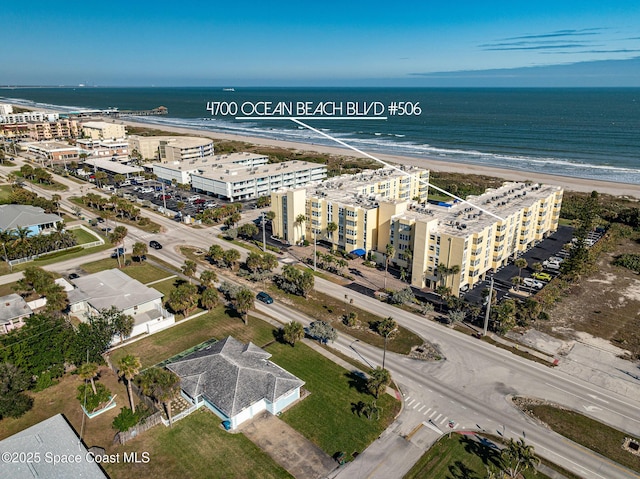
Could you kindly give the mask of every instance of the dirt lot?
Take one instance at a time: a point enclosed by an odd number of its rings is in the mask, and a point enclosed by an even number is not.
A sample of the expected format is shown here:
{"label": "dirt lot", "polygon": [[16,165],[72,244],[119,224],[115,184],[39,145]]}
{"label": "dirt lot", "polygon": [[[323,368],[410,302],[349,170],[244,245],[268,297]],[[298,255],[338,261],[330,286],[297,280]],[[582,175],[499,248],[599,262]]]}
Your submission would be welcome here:
{"label": "dirt lot", "polygon": [[640,239],[620,239],[615,251],[602,253],[598,261],[596,271],[573,288],[570,295],[557,304],[550,314],[551,318],[549,322],[536,324],[536,329],[568,339],[573,339],[579,336],[581,341],[588,341],[588,336],[583,333],[610,341],[615,345],[628,351],[635,355],[640,355],[640,276],[628,269],[612,265],[612,261],[621,253],[633,253],[640,254]]}

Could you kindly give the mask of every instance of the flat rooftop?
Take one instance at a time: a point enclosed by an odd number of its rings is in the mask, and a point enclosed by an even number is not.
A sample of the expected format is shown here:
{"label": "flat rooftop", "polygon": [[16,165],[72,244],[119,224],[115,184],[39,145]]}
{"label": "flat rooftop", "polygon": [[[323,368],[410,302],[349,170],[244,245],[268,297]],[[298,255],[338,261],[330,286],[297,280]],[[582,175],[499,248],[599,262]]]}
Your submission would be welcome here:
{"label": "flat rooftop", "polygon": [[376,170],[368,170],[361,173],[350,175],[343,175],[322,181],[306,187],[306,197],[329,197],[333,203],[337,203],[345,205],[357,206],[365,209],[369,209],[377,207],[379,201],[391,201],[384,197],[380,196],[378,192],[374,193],[363,193],[363,189],[387,179],[404,177],[427,171],[426,169],[412,166],[406,166],[400,171],[394,168],[384,168]]}
{"label": "flat rooftop", "polygon": [[46,141],[42,142],[34,142],[22,143],[28,147],[39,149],[45,151],[73,150],[78,150],[78,148],[62,142],[56,141]]}
{"label": "flat rooftop", "polygon": [[298,160],[293,160],[285,162],[268,164],[262,164],[258,166],[249,166],[239,165],[235,166],[223,163],[216,165],[215,164],[200,168],[198,173],[193,173],[197,176],[227,182],[238,182],[258,178],[280,174],[293,173],[314,169],[322,169],[326,170],[326,165]]}
{"label": "flat rooftop", "polygon": [[245,162],[252,162],[256,160],[262,160],[268,161],[268,156],[264,155],[249,153],[230,153],[230,154],[207,156],[191,160],[177,161],[172,161],[166,160],[159,162],[155,162],[153,166],[157,165],[166,168],[184,171],[200,170],[204,171],[211,170],[225,166],[233,169],[233,165]]}
{"label": "flat rooftop", "polygon": [[113,172],[115,174],[130,174],[142,172],[145,170],[140,167],[135,167],[122,164],[116,161],[110,161],[109,159],[99,158],[87,158],[84,163],[107,171]]}
{"label": "flat rooftop", "polygon": [[421,205],[414,203],[410,204],[408,210],[404,213],[396,216],[396,218],[409,218],[421,221],[438,220],[438,230],[442,232],[456,236],[465,236],[471,233],[477,233],[500,220],[482,211],[481,208],[502,218],[506,218],[525,208],[531,207],[536,201],[548,197],[554,193],[562,190],[561,186],[508,182],[496,189],[489,189],[481,195],[467,197],[468,203],[462,202],[457,203],[450,207],[445,207],[431,204]]}

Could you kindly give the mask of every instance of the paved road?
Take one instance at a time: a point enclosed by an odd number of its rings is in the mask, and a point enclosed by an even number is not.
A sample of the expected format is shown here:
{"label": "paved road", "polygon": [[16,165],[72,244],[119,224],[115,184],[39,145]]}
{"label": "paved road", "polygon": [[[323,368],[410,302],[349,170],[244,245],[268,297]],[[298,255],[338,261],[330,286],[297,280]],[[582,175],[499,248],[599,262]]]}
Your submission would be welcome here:
{"label": "paved road", "polygon": [[[445,359],[437,363],[423,362],[388,353],[386,363],[404,394],[404,409],[398,421],[352,463],[338,471],[339,477],[397,477],[407,470],[426,448],[443,432],[448,431],[449,421],[453,421],[456,430],[477,429],[512,437],[524,437],[540,455],[586,478],[616,479],[621,478],[640,478],[640,476],[588,451],[537,425],[512,406],[510,398],[516,395],[534,396],[563,404],[636,436],[640,436],[640,408],[635,398],[640,396],[640,387],[627,387],[625,391],[631,398],[620,395],[615,382],[607,384],[608,389],[589,382],[589,377],[582,378],[526,360],[512,354],[359,293],[350,290],[346,292],[358,307],[388,316],[440,347]],[[130,226],[127,241],[148,241],[155,238],[165,246],[154,253],[177,267],[184,261],[177,248],[186,244],[207,248],[214,242],[228,247],[228,243],[217,238],[217,228],[193,229],[156,215],[153,220],[164,226],[164,233],[152,235]],[[380,364],[382,355],[380,350],[341,335],[335,346],[344,352],[374,365]],[[264,313],[305,322],[309,319],[281,304],[265,305],[257,303],[256,308]],[[345,288],[316,277],[316,289],[344,300]],[[53,265],[52,269],[70,268],[87,261],[87,257]]]}

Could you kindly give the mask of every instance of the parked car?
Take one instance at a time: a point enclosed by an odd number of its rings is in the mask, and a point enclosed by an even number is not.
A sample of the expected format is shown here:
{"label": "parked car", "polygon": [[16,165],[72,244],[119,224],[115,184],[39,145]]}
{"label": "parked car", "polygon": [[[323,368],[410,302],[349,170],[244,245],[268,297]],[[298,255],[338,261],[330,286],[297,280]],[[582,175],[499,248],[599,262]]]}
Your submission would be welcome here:
{"label": "parked car", "polygon": [[199,199],[194,200],[194,202],[193,203],[197,205],[204,205],[207,201],[204,199],[199,198]]}
{"label": "parked car", "polygon": [[193,202],[201,199],[200,195],[193,195],[187,198],[188,203],[189,202]]}
{"label": "parked car", "polygon": [[151,240],[149,244],[150,247],[157,250],[162,249],[162,245],[157,241],[155,240]]}
{"label": "parked car", "polygon": [[73,273],[69,274],[68,278],[72,280],[75,279],[79,278],[80,276],[76,273]]}
{"label": "parked car", "polygon": [[257,299],[265,303],[266,304],[272,304],[274,301],[272,297],[268,294],[265,292],[259,292],[257,295]]}
{"label": "parked car", "polygon": [[140,189],[140,193],[144,193],[144,194],[148,193],[152,193],[154,192],[154,188],[152,187],[144,187]]}
{"label": "parked car", "polygon": [[120,247],[115,249],[114,250],[111,255],[111,258],[116,258],[119,256],[123,256],[125,253],[125,248]]}
{"label": "parked car", "polygon": [[551,281],[552,277],[549,273],[541,272],[537,272],[532,275],[533,279],[534,278],[541,281],[545,281],[546,282]]}
{"label": "parked car", "polygon": [[524,278],[523,283],[525,286],[536,289],[541,289],[545,286],[542,282],[532,278]]}
{"label": "parked car", "polygon": [[546,269],[557,271],[561,270],[560,269],[560,263],[558,262],[552,262],[547,260],[542,263],[543,267]]}

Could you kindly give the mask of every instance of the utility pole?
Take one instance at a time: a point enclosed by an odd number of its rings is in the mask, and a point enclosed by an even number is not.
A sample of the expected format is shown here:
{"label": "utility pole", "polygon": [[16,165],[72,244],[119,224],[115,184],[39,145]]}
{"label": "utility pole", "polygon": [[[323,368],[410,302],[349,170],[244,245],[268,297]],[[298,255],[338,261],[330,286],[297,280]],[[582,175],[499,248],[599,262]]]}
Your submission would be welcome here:
{"label": "utility pole", "polygon": [[483,336],[486,336],[487,334],[488,325],[491,305],[493,290],[494,281],[492,276],[490,279],[490,286],[487,304],[484,326]]}
{"label": "utility pole", "polygon": [[263,252],[266,252],[266,236],[265,227],[266,229],[265,220],[264,211],[261,212],[262,223],[263,243]]}
{"label": "utility pole", "polygon": [[314,250],[314,256],[313,254],[314,262],[314,271],[317,271],[317,247],[316,230],[317,229],[313,228],[313,232]]}

